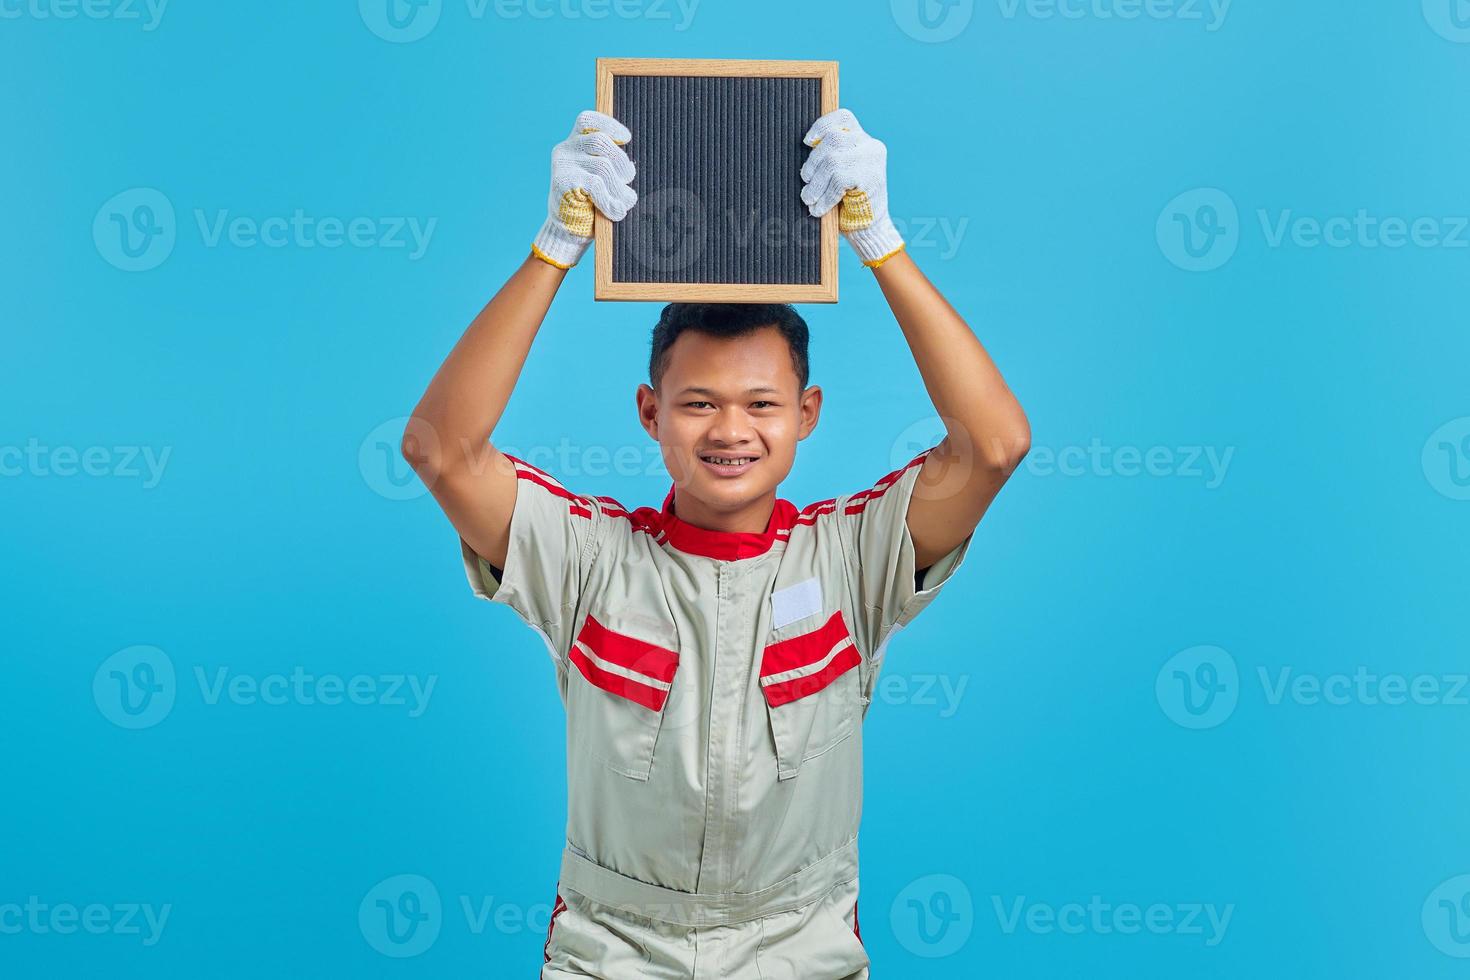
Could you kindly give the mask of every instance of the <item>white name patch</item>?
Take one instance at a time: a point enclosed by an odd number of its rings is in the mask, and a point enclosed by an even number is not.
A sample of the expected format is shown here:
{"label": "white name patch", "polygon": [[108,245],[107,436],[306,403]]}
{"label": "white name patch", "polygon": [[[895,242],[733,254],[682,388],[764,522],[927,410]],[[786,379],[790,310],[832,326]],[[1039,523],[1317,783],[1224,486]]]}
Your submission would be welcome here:
{"label": "white name patch", "polygon": [[773,617],[772,628],[778,629],[811,615],[821,612],[823,608],[823,600],[821,586],[818,578],[813,577],[772,592]]}

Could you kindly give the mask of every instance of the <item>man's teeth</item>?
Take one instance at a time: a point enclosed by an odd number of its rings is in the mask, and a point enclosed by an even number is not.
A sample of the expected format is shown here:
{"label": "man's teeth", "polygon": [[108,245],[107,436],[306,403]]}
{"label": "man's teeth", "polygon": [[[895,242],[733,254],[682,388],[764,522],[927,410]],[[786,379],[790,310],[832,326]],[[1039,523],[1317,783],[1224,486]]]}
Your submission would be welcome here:
{"label": "man's teeth", "polygon": [[707,456],[702,458],[717,465],[736,465],[747,462],[753,461],[754,457],[743,457],[729,458],[711,457]]}

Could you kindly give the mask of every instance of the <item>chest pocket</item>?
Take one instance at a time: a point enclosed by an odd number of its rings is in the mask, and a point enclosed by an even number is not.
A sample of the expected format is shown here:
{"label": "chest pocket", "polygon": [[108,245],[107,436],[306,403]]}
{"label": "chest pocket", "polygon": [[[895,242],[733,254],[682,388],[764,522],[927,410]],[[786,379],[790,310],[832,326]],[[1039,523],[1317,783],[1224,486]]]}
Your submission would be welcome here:
{"label": "chest pocket", "polygon": [[860,696],[858,667],[862,658],[853,640],[841,609],[829,614],[821,612],[772,630],[761,655],[760,686],[767,705],[777,754],[779,780],[796,776],[804,762],[829,750],[853,734],[859,715]]}
{"label": "chest pocket", "polygon": [[677,672],[679,659],[677,630],[672,621],[608,607],[588,612],[567,655],[576,672],[568,680],[568,735],[573,751],[599,760],[615,771],[637,780],[648,780],[664,712]]}

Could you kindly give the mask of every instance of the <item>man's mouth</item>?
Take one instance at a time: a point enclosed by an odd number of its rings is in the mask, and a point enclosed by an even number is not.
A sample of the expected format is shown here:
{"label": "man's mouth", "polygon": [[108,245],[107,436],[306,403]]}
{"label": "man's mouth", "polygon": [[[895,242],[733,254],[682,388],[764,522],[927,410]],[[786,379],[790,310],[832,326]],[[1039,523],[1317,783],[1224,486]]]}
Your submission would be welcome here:
{"label": "man's mouth", "polygon": [[747,470],[759,457],[744,455],[712,455],[701,454],[699,458],[713,471],[720,475],[727,476],[739,475]]}

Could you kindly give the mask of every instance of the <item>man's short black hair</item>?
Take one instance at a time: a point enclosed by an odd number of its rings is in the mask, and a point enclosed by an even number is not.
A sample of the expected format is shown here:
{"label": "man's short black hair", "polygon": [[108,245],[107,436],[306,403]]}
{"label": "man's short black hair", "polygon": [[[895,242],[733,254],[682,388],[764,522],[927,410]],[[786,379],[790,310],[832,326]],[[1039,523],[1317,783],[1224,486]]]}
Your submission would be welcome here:
{"label": "man's short black hair", "polygon": [[785,338],[790,348],[794,370],[798,379],[798,395],[808,387],[809,371],[808,348],[809,332],[806,322],[790,304],[690,303],[669,303],[664,308],[652,334],[649,373],[651,387],[657,392],[668,363],[668,350],[681,333],[692,330],[717,337],[740,337],[766,326],[775,326]]}

